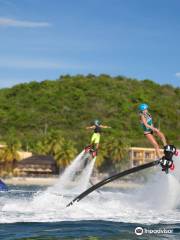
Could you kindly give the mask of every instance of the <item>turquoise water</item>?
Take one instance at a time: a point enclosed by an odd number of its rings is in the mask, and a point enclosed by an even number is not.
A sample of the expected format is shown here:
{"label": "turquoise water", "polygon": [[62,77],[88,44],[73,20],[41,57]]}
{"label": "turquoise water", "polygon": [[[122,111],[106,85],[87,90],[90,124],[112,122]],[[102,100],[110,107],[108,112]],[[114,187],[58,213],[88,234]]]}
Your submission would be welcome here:
{"label": "turquoise water", "polygon": [[15,239],[49,239],[53,240],[62,239],[93,239],[91,240],[100,239],[122,239],[126,240],[133,239],[175,239],[179,240],[180,236],[180,224],[166,225],[152,225],[148,226],[144,225],[139,225],[144,228],[155,229],[164,228],[173,230],[173,234],[145,234],[141,236],[135,236],[134,230],[137,226],[136,224],[124,223],[119,222],[101,221],[74,221],[76,222],[68,221],[63,222],[47,223],[28,223],[2,224],[0,227],[0,239],[14,240]]}
{"label": "turquoise water", "polygon": [[[113,207],[111,206],[112,202],[108,205],[110,207],[105,209],[103,207],[103,201],[106,199],[116,199],[114,203],[118,200],[112,195],[117,193],[121,201],[128,196],[131,198],[130,190],[115,191],[108,188],[103,190],[100,194],[96,194],[84,203],[79,202],[78,205],[83,205],[82,208],[76,205],[68,209],[67,213],[63,212],[61,217],[61,208],[58,209],[57,204],[61,205],[61,194],[57,193],[53,193],[44,195],[42,194],[47,193],[47,189],[45,188],[34,186],[15,187],[11,186],[9,192],[0,192],[0,205],[1,209],[0,213],[1,217],[0,232],[0,239],[6,240],[23,239],[50,239],[54,240],[61,239],[141,239],[180,239],[180,221],[178,221],[180,214],[180,208],[171,211],[171,215],[167,215],[169,211],[161,212],[162,216],[153,215],[150,210],[151,216],[148,217],[146,213],[139,212],[142,218],[137,219],[133,224],[134,213],[127,209],[122,214],[122,219],[121,216],[121,212],[117,212],[120,207],[117,205]],[[145,233],[139,237],[135,233],[135,227],[142,227],[143,229],[154,230],[171,230],[171,233]],[[46,196],[46,209],[41,197],[41,201],[38,206],[39,196]],[[97,204],[93,209],[89,204],[89,209],[87,204],[89,200]],[[113,211],[114,219],[110,212],[112,212],[114,207],[116,207],[116,213]],[[72,196],[67,196],[68,200],[72,198]],[[99,201],[94,200],[94,196]],[[147,222],[144,224],[139,222]],[[102,200],[102,206],[100,203]],[[150,224],[154,222],[156,224]],[[66,218],[67,220],[62,220]]]}
{"label": "turquoise water", "polygon": [[150,175],[147,169],[142,173],[147,175],[147,181],[140,188],[126,189],[114,189],[107,186],[90,194],[79,202],[67,208],[66,205],[75,197],[87,188],[89,184],[89,179],[95,162],[91,161],[78,175],[79,169],[81,169],[83,152],[77,157],[61,176],[54,186],[46,188],[38,186],[9,186],[9,192],[0,192],[0,239],[7,240],[12,240],[19,239],[23,240],[36,239],[89,239],[93,240],[98,239],[171,239],[180,239],[180,157],[174,158],[175,162],[175,170],[167,175],[161,171],[158,165]]}

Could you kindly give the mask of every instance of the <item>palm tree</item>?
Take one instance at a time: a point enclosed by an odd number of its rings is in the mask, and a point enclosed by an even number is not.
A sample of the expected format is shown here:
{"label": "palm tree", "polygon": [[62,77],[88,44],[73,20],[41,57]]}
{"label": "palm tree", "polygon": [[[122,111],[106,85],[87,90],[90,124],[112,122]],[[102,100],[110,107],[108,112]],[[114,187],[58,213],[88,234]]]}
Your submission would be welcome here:
{"label": "palm tree", "polygon": [[116,138],[112,138],[112,136],[109,140],[107,145],[108,157],[109,158],[112,160],[112,164],[116,165],[115,166],[115,168],[121,169],[128,161],[127,162],[128,150],[128,143],[127,139],[120,137]]}
{"label": "palm tree", "polygon": [[73,142],[69,140],[65,140],[64,137],[62,137],[61,133],[57,132],[51,132],[50,134],[43,139],[37,143],[36,148],[36,152],[38,153],[52,155],[56,161],[57,165],[58,166],[65,167],[73,160],[77,153],[77,151],[75,147],[74,146]]}
{"label": "palm tree", "polygon": [[59,149],[56,149],[59,151],[56,151],[55,159],[57,163],[57,165],[63,167],[63,168],[67,166],[74,158],[77,154],[77,151],[75,147],[74,146],[73,142],[69,140],[70,141],[68,141],[64,139],[62,139],[61,144]]}
{"label": "palm tree", "polygon": [[106,159],[108,154],[106,144],[106,142],[105,142],[101,144],[99,148],[98,154],[96,159],[96,163],[95,164],[97,168],[101,168],[104,163]]}
{"label": "palm tree", "polygon": [[47,149],[46,146],[46,145],[42,139],[40,142],[40,140],[36,143],[35,148],[35,153],[40,154],[46,154]]}
{"label": "palm tree", "polygon": [[35,150],[36,153],[41,154],[53,155],[53,157],[58,150],[59,148],[59,142],[60,142],[62,137],[55,132],[51,132],[49,133],[36,143]]}
{"label": "palm tree", "polygon": [[104,167],[102,168],[108,170],[106,169],[112,170],[118,168],[118,170],[123,167],[127,162],[127,158],[128,150],[127,152],[128,146],[128,141],[124,138],[120,137],[112,138],[114,137],[109,137],[105,139],[100,146],[99,153],[99,154],[97,157],[96,164],[98,168]]}
{"label": "palm tree", "polygon": [[18,151],[21,147],[21,145],[19,141],[15,140],[16,141],[12,141],[8,143],[7,144],[0,152],[0,158],[1,160],[4,164],[5,169],[7,172],[11,172],[13,169],[16,162],[16,161],[20,160],[20,156],[18,152]]}

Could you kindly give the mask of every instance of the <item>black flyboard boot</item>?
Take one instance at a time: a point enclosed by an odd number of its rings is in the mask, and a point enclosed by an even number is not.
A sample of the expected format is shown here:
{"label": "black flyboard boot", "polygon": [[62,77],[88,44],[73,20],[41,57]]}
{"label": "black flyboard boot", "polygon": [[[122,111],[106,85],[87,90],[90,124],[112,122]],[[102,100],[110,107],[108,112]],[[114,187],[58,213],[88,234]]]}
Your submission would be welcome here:
{"label": "black flyboard boot", "polygon": [[162,168],[162,171],[165,171],[167,174],[169,171],[169,169],[174,170],[174,165],[172,157],[176,154],[176,147],[173,145],[166,145],[164,148],[164,155],[160,161],[160,164]]}

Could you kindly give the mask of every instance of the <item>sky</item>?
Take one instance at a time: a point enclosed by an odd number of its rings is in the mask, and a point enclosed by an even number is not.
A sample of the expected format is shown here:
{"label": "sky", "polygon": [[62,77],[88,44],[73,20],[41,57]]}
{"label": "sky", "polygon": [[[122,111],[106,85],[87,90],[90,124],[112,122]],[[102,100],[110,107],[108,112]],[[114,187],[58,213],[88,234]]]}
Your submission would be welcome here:
{"label": "sky", "polygon": [[19,83],[27,82],[35,80],[40,81],[47,79],[57,79],[61,75],[68,74],[72,75],[79,74],[108,74],[112,76],[120,75],[140,79],[150,79],[160,84],[169,84],[180,87],[180,0],[0,0],[0,88],[10,87]]}

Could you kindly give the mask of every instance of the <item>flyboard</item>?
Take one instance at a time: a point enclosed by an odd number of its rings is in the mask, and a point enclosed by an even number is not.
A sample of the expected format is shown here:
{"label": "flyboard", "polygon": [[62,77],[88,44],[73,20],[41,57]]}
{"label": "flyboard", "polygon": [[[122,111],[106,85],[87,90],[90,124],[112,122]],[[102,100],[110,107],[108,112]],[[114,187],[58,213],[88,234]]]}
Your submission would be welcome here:
{"label": "flyboard", "polygon": [[73,203],[78,202],[91,193],[102,186],[117,179],[128,175],[154,166],[159,165],[162,167],[162,172],[163,170],[166,174],[169,172],[169,168],[170,170],[174,170],[174,164],[172,159],[173,155],[177,155],[176,148],[172,145],[166,145],[164,149],[164,156],[160,159],[147,163],[134,167],[119,173],[112,176],[103,180],[92,186],[83,192],[71,201],[66,207],[73,205]]}
{"label": "flyboard", "polygon": [[84,156],[86,159],[91,161],[92,160],[95,158],[96,158],[97,154],[97,150],[95,148],[93,144],[89,145],[84,148]]}
{"label": "flyboard", "polygon": [[0,181],[0,191],[8,191],[8,188],[6,184],[1,180]]}

